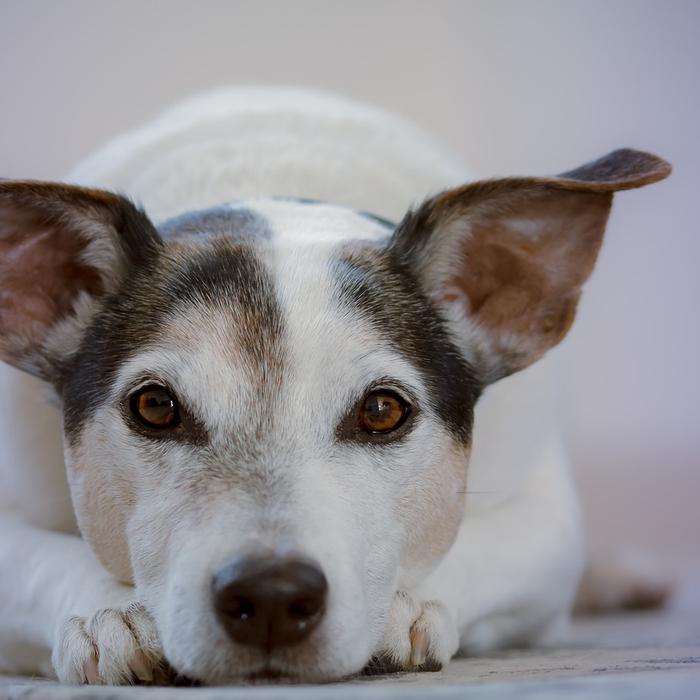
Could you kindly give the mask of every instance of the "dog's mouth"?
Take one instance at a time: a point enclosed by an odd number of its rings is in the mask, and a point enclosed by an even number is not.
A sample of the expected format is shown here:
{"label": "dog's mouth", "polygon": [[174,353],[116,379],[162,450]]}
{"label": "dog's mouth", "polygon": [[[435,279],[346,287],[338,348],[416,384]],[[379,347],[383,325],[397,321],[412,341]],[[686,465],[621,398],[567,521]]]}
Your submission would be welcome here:
{"label": "dog's mouth", "polygon": [[248,683],[255,684],[298,683],[302,680],[294,677],[267,666],[244,677]]}
{"label": "dog's mouth", "polygon": [[181,674],[170,666],[161,681],[165,685],[184,687],[195,687],[215,685],[264,685],[287,684],[292,685],[310,682],[310,679],[301,675],[276,669],[267,664],[253,672],[237,674],[227,681],[210,683]]}
{"label": "dog's mouth", "polygon": [[313,683],[314,684],[321,684],[340,680],[337,678],[327,678],[321,679],[315,675],[310,673],[298,672],[276,668],[268,663],[261,668],[249,673],[242,675],[239,679],[244,683],[253,685],[276,684],[286,684],[293,685]]}

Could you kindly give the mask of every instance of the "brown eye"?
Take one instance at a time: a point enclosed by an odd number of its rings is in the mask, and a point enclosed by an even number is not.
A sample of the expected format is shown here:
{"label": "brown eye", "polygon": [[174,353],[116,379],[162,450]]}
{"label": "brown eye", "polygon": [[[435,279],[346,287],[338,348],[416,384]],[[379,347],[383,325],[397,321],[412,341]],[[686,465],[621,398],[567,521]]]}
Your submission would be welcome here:
{"label": "brown eye", "polygon": [[164,387],[157,385],[148,385],[140,389],[131,396],[130,401],[131,411],[140,422],[148,427],[156,429],[164,429],[176,427],[179,423],[179,415],[177,401]]}
{"label": "brown eye", "polygon": [[359,419],[362,429],[369,433],[378,434],[391,432],[401,426],[409,413],[409,405],[399,396],[395,393],[387,390],[379,390],[371,393],[367,396],[360,410]]}

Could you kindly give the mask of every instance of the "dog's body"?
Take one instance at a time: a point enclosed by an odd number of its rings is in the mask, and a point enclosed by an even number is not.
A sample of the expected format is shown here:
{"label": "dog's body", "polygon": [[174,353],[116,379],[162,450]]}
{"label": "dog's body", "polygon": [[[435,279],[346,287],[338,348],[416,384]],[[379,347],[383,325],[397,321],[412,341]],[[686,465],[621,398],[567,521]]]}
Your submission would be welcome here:
{"label": "dog's body", "polygon": [[[44,404],[39,381],[0,366],[0,519],[0,671],[50,674],[51,661],[63,681],[118,682],[149,678],[164,654],[178,672],[212,683],[268,672],[299,679],[326,679],[357,672],[375,655],[393,668],[437,667],[456,653],[552,640],[565,629],[583,566],[583,541],[579,510],[557,421],[557,368],[551,357],[489,387],[489,383],[529,364],[563,336],[600,241],[590,243],[582,271],[550,285],[567,304],[525,324],[500,327],[512,297],[494,308],[472,296],[472,283],[434,281],[459,257],[454,246],[436,263],[431,243],[416,252],[416,230],[453,228],[466,199],[475,200],[479,219],[509,213],[509,232],[530,237],[533,223],[509,197],[489,212],[492,185],[451,191],[394,228],[406,209],[426,196],[470,179],[461,166],[415,128],[375,110],[310,92],[251,90],[222,92],[195,100],[95,155],[69,177],[82,185],[117,190],[142,203],[167,243],[165,257],[149,228],[131,210],[118,214],[124,228],[138,229],[152,261],[129,249],[112,259],[108,250],[86,247],[80,255],[99,271],[100,280],[29,357],[29,330],[4,347],[4,359],[53,383],[65,412],[66,454],[72,502],[65,477],[59,411]],[[208,577],[234,553],[254,551],[298,553],[317,561],[329,585],[323,621],[307,641],[261,652],[236,635],[233,647],[208,606]],[[667,175],[665,163],[648,156],[618,154],[599,165],[548,181],[504,181],[504,192],[526,187],[542,208],[556,197],[577,198],[571,214],[600,209],[599,218],[582,226],[583,237],[603,227],[612,190],[641,185]],[[131,391],[153,380],[177,390],[193,414],[170,442],[156,441],[140,425],[132,436],[102,395]],[[389,444],[357,432],[344,412],[350,396],[377,388],[410,404]],[[144,289],[127,304],[113,297],[131,275]],[[103,200],[90,193],[87,205],[93,232]],[[423,292],[402,287],[403,263],[408,267]],[[95,287],[106,288],[106,307],[94,307]],[[168,346],[139,341],[152,330]],[[110,268],[132,270],[112,284]],[[63,212],[60,232],[70,228],[73,214]],[[548,256],[546,233],[533,235]],[[39,194],[23,189],[22,207]],[[500,275],[500,263],[479,278]],[[78,352],[70,345],[72,337],[84,338]],[[472,429],[471,406],[481,391]],[[71,193],[51,194],[64,205]],[[76,537],[75,511],[85,540]],[[533,302],[513,313],[526,317]],[[8,218],[24,221],[24,208]]]}

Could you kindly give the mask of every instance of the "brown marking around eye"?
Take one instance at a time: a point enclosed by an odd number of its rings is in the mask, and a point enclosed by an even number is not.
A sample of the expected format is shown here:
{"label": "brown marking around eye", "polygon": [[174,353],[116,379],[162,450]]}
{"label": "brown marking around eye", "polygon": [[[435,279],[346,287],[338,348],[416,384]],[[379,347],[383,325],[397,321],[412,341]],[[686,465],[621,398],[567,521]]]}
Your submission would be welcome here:
{"label": "brown marking around eye", "polygon": [[[272,400],[283,376],[284,354],[282,339],[284,324],[276,299],[273,282],[255,246],[216,237],[202,242],[168,242],[149,264],[136,269],[115,294],[109,297],[87,333],[64,393],[67,410],[66,428],[69,435],[75,435],[90,412],[103,403],[115,374],[129,357],[166,340],[183,353],[200,353],[203,336],[215,340],[223,352],[230,348],[232,362],[241,362],[256,375],[256,383],[266,391],[266,400]],[[201,445],[209,442],[209,434],[193,406],[186,406],[187,396],[182,396],[182,425],[171,431],[165,431],[161,437]],[[268,410],[260,413],[251,429],[253,433],[265,431],[270,415]],[[149,368],[156,374],[159,368]]]}
{"label": "brown marking around eye", "polygon": [[[392,248],[386,249],[373,246],[356,246],[342,245],[332,269],[337,285],[336,297],[341,307],[357,314],[371,325],[374,332],[391,344],[392,348],[420,371],[428,390],[427,399],[430,408],[450,431],[462,442],[467,443],[471,438],[474,405],[481,391],[481,385],[474,370],[459,351],[448,331],[444,318],[422,288],[413,268]],[[350,439],[350,434],[342,422],[337,431],[337,439]],[[401,429],[407,428],[412,420],[410,416]]]}

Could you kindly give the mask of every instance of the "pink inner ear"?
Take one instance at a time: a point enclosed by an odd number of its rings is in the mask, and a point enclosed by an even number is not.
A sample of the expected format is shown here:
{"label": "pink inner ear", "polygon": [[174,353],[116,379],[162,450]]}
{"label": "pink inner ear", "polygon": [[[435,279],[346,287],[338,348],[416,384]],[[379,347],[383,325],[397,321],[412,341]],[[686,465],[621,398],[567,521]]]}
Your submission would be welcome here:
{"label": "pink inner ear", "polygon": [[70,313],[81,291],[98,295],[102,290],[102,283],[97,271],[80,259],[87,242],[76,232],[61,226],[43,223],[18,212],[4,210],[0,218],[2,224],[0,230],[0,344],[6,355],[21,362],[22,356],[42,344],[51,328]]}

